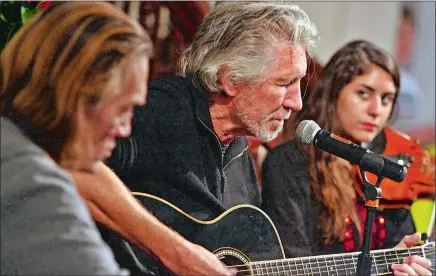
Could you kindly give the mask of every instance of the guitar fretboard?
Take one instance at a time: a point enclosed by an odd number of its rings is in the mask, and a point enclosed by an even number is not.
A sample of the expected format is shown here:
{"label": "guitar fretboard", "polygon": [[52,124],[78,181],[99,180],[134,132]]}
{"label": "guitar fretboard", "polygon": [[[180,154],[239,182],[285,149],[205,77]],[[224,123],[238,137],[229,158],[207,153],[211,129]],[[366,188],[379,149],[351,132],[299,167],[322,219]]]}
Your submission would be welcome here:
{"label": "guitar fretboard", "polygon": [[[250,263],[248,268],[250,269],[251,275],[270,275],[274,276],[316,275],[354,276],[356,272],[357,268],[358,259],[360,252],[355,252],[351,253],[315,256],[278,260],[254,262]],[[405,249],[388,249],[371,251],[372,257],[372,262],[371,275],[386,275],[390,273],[391,264],[402,263],[404,257],[412,255],[417,255],[427,257],[435,253],[435,243],[433,242],[422,246]]]}

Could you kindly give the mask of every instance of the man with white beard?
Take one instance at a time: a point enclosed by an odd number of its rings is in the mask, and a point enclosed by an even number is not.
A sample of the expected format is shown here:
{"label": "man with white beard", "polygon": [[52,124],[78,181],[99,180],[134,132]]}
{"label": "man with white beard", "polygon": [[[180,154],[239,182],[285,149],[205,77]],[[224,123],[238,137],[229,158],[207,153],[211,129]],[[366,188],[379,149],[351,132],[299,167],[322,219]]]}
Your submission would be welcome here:
{"label": "man with white beard", "polygon": [[[261,193],[252,159],[248,150],[247,136],[254,136],[265,141],[273,140],[281,130],[285,119],[302,108],[302,94],[299,81],[305,76],[307,67],[307,55],[311,55],[318,44],[319,38],[316,26],[298,6],[290,3],[258,2],[245,3],[239,2],[219,2],[200,25],[192,45],[184,52],[181,63],[183,73],[179,76],[170,76],[149,82],[147,105],[134,110],[132,122],[132,135],[128,138],[119,140],[113,154],[106,163],[132,191],[152,194],[166,200],[197,219],[212,219],[235,205],[250,204],[259,207],[261,202]],[[85,196],[87,200],[107,211],[113,210],[112,214],[120,213],[122,202],[109,199],[113,195],[108,192]],[[80,186],[86,187],[86,183],[106,183],[119,180],[110,174],[100,178],[76,179]],[[132,223],[114,222],[121,228]],[[141,223],[138,219],[134,226],[141,228]],[[110,228],[111,223],[102,222]],[[111,246],[116,251],[114,241]]]}
{"label": "man with white beard", "polygon": [[247,136],[254,136],[265,141],[273,140],[281,130],[285,119],[302,108],[302,95],[299,82],[306,75],[306,54],[312,54],[319,40],[316,26],[297,5],[286,3],[230,3],[217,4],[200,26],[192,44],[182,56],[182,75],[166,77],[149,82],[149,92],[146,106],[135,110],[132,123],[132,134],[129,138],[120,140],[108,164],[132,191],[152,193],[169,201],[191,214],[201,214],[207,210],[217,215],[235,205],[244,204],[260,205],[261,197],[253,163],[247,148]]}

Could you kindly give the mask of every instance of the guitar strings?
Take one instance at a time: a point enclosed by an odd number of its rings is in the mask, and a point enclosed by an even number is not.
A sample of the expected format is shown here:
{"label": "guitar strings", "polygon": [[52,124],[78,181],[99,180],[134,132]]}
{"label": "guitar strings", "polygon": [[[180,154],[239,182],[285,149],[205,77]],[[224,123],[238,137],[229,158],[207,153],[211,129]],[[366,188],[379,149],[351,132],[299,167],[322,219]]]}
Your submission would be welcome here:
{"label": "guitar strings", "polygon": [[[262,271],[262,270],[258,273],[251,274],[252,270],[241,270],[237,272],[246,272],[250,273],[251,276],[265,275],[266,272],[269,275],[289,275],[291,276],[296,275],[300,275],[304,276],[309,274],[308,273],[312,275],[319,275],[323,273],[331,273],[335,272],[338,273],[337,275],[350,275],[354,276],[356,271],[351,269],[349,270],[341,269],[333,271],[326,270],[322,270],[314,271],[312,268],[311,271],[303,271],[302,274],[297,269],[296,274],[294,270],[288,271],[281,271],[277,270],[276,272],[271,270],[272,271]],[[384,275],[388,273],[391,273],[389,269],[388,271],[376,272],[378,271],[371,271],[371,275]],[[429,268],[430,271],[434,273],[435,269],[431,268]],[[345,272],[345,274],[338,274],[343,271]]]}
{"label": "guitar strings", "polygon": [[[302,271],[298,269],[294,270],[286,270],[281,271],[277,267],[277,271],[273,271],[273,269],[268,270],[270,269],[265,268],[265,269],[242,270],[239,270],[238,273],[242,272],[246,272],[253,276],[261,275],[265,275],[266,272],[268,276],[269,275],[291,275],[289,276],[298,275],[308,275],[308,273],[312,275],[315,275],[325,273],[332,273],[336,272],[338,276],[339,275],[354,275],[356,271],[356,269],[355,268],[351,269],[338,269],[332,270],[326,269],[328,270],[320,269],[305,269]],[[387,273],[390,273],[390,269],[389,269],[385,271],[376,271],[372,270],[370,275],[383,275]],[[345,274],[339,274],[339,272],[345,272]],[[434,269],[430,268],[429,271],[434,271]]]}
{"label": "guitar strings", "polygon": [[[373,259],[377,260],[381,259],[392,260],[396,260],[398,256],[399,257],[405,257],[416,254],[416,253],[420,253],[423,251],[421,250],[409,250],[409,252],[406,251],[408,250],[398,253],[390,253],[393,251],[389,251],[389,254],[380,255],[376,256],[373,255]],[[342,256],[328,257],[328,254],[327,257],[320,257],[314,256],[310,258],[307,259],[312,260],[318,259],[316,261],[317,263],[319,259],[329,260],[333,262],[337,260],[342,261],[346,261],[351,258],[350,257],[350,256],[344,257],[346,256],[340,255]],[[267,261],[253,262],[253,264],[257,264],[260,265],[269,263],[280,262],[289,262],[293,261],[296,265],[298,261],[291,259],[283,259],[281,260]],[[431,248],[426,248],[424,254],[429,255],[435,252],[435,249]],[[354,254],[350,255],[353,259],[358,257],[359,253],[355,252],[357,254]],[[303,259],[299,261],[303,262]],[[298,264],[301,265],[303,264]]]}
{"label": "guitar strings", "polygon": [[[280,275],[284,273],[291,275],[308,275],[308,273],[312,274],[325,273],[346,273],[343,275],[354,275],[356,271],[356,267],[354,266],[348,269],[344,268],[331,269],[324,267],[316,268],[298,269],[294,269],[296,270],[290,269],[290,270],[283,266],[284,267],[278,267],[275,272],[274,269],[262,268],[264,269],[242,270],[237,271],[240,272],[248,272],[252,275],[265,275],[266,272],[269,276],[272,272],[272,275],[276,274],[276,273]],[[380,271],[372,269],[372,275],[378,275],[385,274],[390,272],[390,267],[387,267]],[[430,268],[431,272],[434,270]]]}
{"label": "guitar strings", "polygon": [[[324,265],[319,263],[308,266],[305,266],[301,264],[292,265],[290,264],[284,264],[274,267],[277,268],[283,268],[283,269],[291,267],[295,267],[296,271],[316,271],[323,271],[325,272],[330,270],[339,271],[347,271],[357,267],[357,258],[351,261],[340,264]],[[378,273],[378,270],[382,270],[386,269],[389,270],[391,264],[398,263],[399,259],[395,259],[395,261],[391,263],[386,262],[382,264],[375,262],[372,270]],[[252,270],[255,271],[261,271],[266,270],[273,269],[273,267],[263,266],[265,267],[259,266],[261,267],[253,267]],[[347,270],[347,266],[351,266]],[[291,271],[295,271],[292,268]]]}
{"label": "guitar strings", "polygon": [[[331,273],[335,272],[337,273],[341,272],[345,272],[345,275],[354,275],[356,271],[356,264],[352,268],[346,269],[347,268],[332,269],[326,268],[328,269],[324,270],[326,267],[321,267],[313,269],[313,268],[302,269],[288,270],[285,271],[285,266],[276,268],[277,271],[273,271],[273,269],[264,268],[260,268],[249,270],[248,269],[244,270],[240,270],[237,272],[247,272],[254,276],[261,275],[265,275],[266,272],[269,275],[283,275],[286,273],[285,275],[307,275],[307,273],[313,274],[323,273],[328,272],[326,273]],[[385,274],[390,272],[390,266],[386,266],[387,270],[379,271],[376,269],[371,270],[372,275],[380,275]],[[430,267],[430,271],[434,271],[434,269]],[[283,271],[279,271],[282,267]]]}
{"label": "guitar strings", "polygon": [[[384,260],[389,261],[396,260],[394,261],[399,261],[399,257],[406,257],[414,254],[415,253],[421,253],[420,249],[419,252],[410,252],[410,254],[407,252],[399,253],[401,254],[396,253],[395,256],[391,255],[392,256],[373,256],[373,259],[376,264],[377,260],[382,261]],[[294,265],[301,266],[305,265],[303,263],[299,264],[298,264],[296,260],[294,260],[295,264],[291,264],[292,259],[288,260],[285,259],[281,260],[275,260],[270,262],[266,261],[260,262],[253,262],[248,265],[260,265],[260,267],[263,263],[265,265],[272,264],[282,262],[282,263],[287,262],[289,262],[284,265]],[[351,260],[348,256],[345,260],[345,256],[344,258],[338,260],[342,261],[342,264],[334,264],[334,266],[339,266],[344,264],[345,262],[350,263],[354,263],[354,260],[359,257],[356,253],[356,255],[351,255],[352,259]],[[435,250],[433,249],[425,249],[427,250],[426,255],[430,255],[430,254],[435,252]],[[237,265],[229,266],[230,267],[236,267],[234,268],[248,266],[244,264],[241,265]],[[330,260],[334,262],[334,257]],[[317,265],[319,263],[318,260],[316,260]],[[325,261],[328,258],[324,258]],[[313,258],[315,259],[320,259],[318,258]],[[394,258],[389,258],[389,257],[393,257]],[[379,264],[382,265],[386,265],[384,264]]]}
{"label": "guitar strings", "polygon": [[[356,268],[357,264],[355,262],[358,256],[351,255],[352,259],[348,260],[343,259],[341,264],[337,264],[335,263],[330,266],[328,265],[321,265],[317,260],[317,268],[312,268],[312,266],[305,268],[303,263],[301,264],[294,263],[296,264],[287,263],[283,263],[288,261],[282,260],[274,261],[274,263],[282,262],[281,266],[274,267],[267,267],[268,263],[267,262],[263,263],[258,263],[254,262],[249,264],[249,266],[261,266],[259,267],[254,267],[250,270],[251,269],[239,270],[238,272],[257,272],[253,275],[263,275],[256,273],[258,272],[275,273],[286,273],[289,271],[279,271],[276,272],[272,271],[275,268],[278,269],[283,268],[281,269],[289,268],[289,266],[296,266],[297,275],[300,275],[299,272],[303,272],[302,276],[306,274],[306,270],[312,273],[317,273],[330,272],[334,272],[331,270],[335,270],[336,272],[343,271],[347,274],[346,272]],[[375,273],[379,273],[377,268],[383,269],[387,268],[388,272],[390,269],[390,265],[399,261],[400,261],[399,257],[401,257],[413,255],[413,253],[421,253],[422,250],[415,250],[418,252],[413,252],[413,249],[408,249],[399,254],[397,252],[395,257],[394,255],[393,258],[385,258],[388,256],[383,256],[373,257],[374,265],[373,269]],[[425,253],[429,254],[434,253],[434,248],[424,248]],[[243,267],[247,267],[247,265],[235,265],[228,267],[234,268]],[[383,264],[378,264],[376,259],[380,259],[384,259]],[[354,266],[349,269],[345,268],[345,266],[351,264]],[[395,261],[392,264],[387,262],[393,260]],[[294,269],[291,269],[290,272],[294,273]],[[264,264],[266,267],[260,267]],[[298,266],[302,266],[301,270]],[[354,270],[350,273],[356,272]],[[381,272],[385,274],[385,271]]]}
{"label": "guitar strings", "polygon": [[[391,252],[390,254],[392,255],[388,256],[373,256],[373,258],[377,263],[377,259],[384,259],[388,261],[397,260],[399,260],[399,257],[406,257],[414,254],[415,253],[421,253],[422,250],[415,252],[410,251],[410,255],[408,252],[399,253],[401,254],[396,253],[394,257]],[[351,255],[351,259],[348,257],[338,256],[342,262],[343,263],[345,262],[354,263],[354,259],[358,258],[358,254],[355,254]],[[281,262],[288,262],[288,264],[286,265],[291,265],[289,262],[294,260],[295,264],[292,265],[303,265],[303,263],[301,264],[297,264],[296,262],[298,261],[291,259],[284,259],[280,260],[276,260],[269,262],[271,264]],[[427,255],[431,255],[429,254],[435,253],[435,249],[431,248],[430,249],[426,248],[427,249],[423,250],[428,252],[423,252]],[[240,264],[242,265],[238,265],[228,266],[229,267],[235,267],[233,268],[248,266],[244,264]],[[253,262],[248,265],[262,265],[262,263],[260,262]],[[313,256],[313,259],[321,259],[319,258],[315,258],[318,256]],[[324,261],[328,259],[328,257],[324,257]],[[268,264],[268,261],[262,261],[266,264]],[[334,261],[334,258],[331,258],[332,261]],[[385,258],[387,257],[392,257],[394,258]],[[318,263],[318,260],[315,261]]]}
{"label": "guitar strings", "polygon": [[[388,261],[397,260],[399,256],[400,257],[406,257],[412,255],[416,253],[421,253],[421,250],[414,252],[413,251],[409,252],[396,253],[395,255],[391,254],[390,255],[378,256],[373,256],[373,260],[375,260],[375,262],[380,261],[380,259],[390,260]],[[302,264],[297,264],[297,261],[292,259],[284,259],[282,260],[267,261],[255,262],[251,263],[251,265],[265,265],[282,262],[287,262],[287,266],[292,264],[289,262],[295,262],[291,265],[303,265],[303,260],[301,260]],[[314,255],[313,260],[314,260],[318,263],[319,258],[320,259],[324,259],[324,261],[328,260],[332,262],[338,261],[342,262],[350,260],[350,257],[338,256],[331,258],[333,257],[321,257],[317,258]],[[352,259],[358,258],[358,254],[352,254]],[[435,251],[433,249],[428,251],[426,255],[428,255]],[[311,260],[312,258],[308,259]]]}

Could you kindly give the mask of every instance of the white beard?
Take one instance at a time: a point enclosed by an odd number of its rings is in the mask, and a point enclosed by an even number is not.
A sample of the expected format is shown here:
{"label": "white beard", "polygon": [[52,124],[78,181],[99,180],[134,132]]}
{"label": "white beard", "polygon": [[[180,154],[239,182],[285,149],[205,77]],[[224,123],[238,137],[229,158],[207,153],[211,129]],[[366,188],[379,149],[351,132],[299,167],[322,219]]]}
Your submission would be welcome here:
{"label": "white beard", "polygon": [[[282,122],[280,126],[279,126],[273,131],[269,130],[267,123],[271,121],[272,114],[266,118],[262,120],[257,122],[252,120],[247,119],[247,116],[241,112],[237,110],[237,116],[241,121],[243,123],[247,126],[247,130],[251,133],[250,134],[264,142],[268,142],[276,138],[283,128],[283,120]],[[289,117],[291,113],[290,111],[285,115],[285,119],[289,118]]]}

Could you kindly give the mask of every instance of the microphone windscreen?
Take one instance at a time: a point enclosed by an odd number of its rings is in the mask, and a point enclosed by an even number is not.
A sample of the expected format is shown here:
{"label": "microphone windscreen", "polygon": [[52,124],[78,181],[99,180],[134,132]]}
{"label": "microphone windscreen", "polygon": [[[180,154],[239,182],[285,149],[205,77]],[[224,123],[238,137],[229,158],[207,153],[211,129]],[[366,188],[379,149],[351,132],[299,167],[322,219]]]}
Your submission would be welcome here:
{"label": "microphone windscreen", "polygon": [[311,120],[302,120],[297,127],[296,132],[296,138],[298,142],[304,145],[310,145],[312,144],[316,134],[321,129],[317,123]]}

